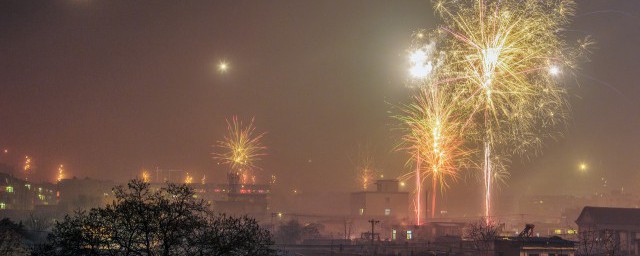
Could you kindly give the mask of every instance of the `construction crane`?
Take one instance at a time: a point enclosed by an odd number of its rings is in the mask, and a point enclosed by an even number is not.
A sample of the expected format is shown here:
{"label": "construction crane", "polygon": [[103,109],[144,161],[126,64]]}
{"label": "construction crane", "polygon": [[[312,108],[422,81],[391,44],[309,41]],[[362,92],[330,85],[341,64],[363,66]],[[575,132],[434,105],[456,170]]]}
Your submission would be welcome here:
{"label": "construction crane", "polygon": [[533,236],[533,233],[535,226],[534,224],[526,224],[524,230],[517,236],[520,238],[528,238]]}

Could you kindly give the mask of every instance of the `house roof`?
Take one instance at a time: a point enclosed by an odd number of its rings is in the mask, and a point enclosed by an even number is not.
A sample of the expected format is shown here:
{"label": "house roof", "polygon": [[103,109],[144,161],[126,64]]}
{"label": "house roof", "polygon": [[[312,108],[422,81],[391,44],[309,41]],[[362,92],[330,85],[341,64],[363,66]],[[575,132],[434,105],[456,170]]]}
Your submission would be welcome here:
{"label": "house roof", "polygon": [[568,240],[563,239],[557,236],[550,237],[499,237],[495,240],[499,243],[516,244],[522,246],[531,246],[552,247],[573,247],[575,244],[575,242]]}
{"label": "house roof", "polygon": [[575,221],[578,225],[583,224],[605,224],[628,225],[640,225],[640,209],[636,208],[622,208],[600,207],[592,207],[588,206],[583,208],[583,209],[577,220]]}

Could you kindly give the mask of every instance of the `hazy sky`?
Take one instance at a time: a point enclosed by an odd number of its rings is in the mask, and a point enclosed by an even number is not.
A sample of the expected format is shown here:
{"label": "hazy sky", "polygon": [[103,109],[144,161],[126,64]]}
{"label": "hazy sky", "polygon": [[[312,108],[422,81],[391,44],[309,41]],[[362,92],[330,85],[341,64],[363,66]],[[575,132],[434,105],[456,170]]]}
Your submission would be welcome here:
{"label": "hazy sky", "polygon": [[[398,136],[391,130],[390,105],[401,103],[411,91],[404,87],[406,76],[406,52],[412,31],[422,28],[433,29],[436,23],[429,1],[109,1],[83,0],[46,1],[5,0],[0,3],[0,146],[11,151],[0,158],[4,162],[17,163],[27,154],[33,156],[39,179],[53,180],[56,165],[64,163],[71,175],[96,177],[123,181],[138,174],[141,168],[185,169],[220,180],[226,170],[211,159],[212,145],[225,135],[225,118],[237,115],[246,121],[254,117],[258,130],[267,132],[264,142],[268,147],[268,154],[260,164],[265,174],[276,173],[280,186],[302,188],[312,192],[326,187],[343,191],[355,189],[353,165],[349,157],[355,155],[359,144],[367,144],[376,149],[375,160],[388,178],[402,173],[406,155],[391,150]],[[636,0],[620,1],[579,1],[578,12],[567,36],[570,43],[588,34],[598,43],[589,63],[583,64],[576,77],[567,77],[572,113],[565,137],[549,144],[542,156],[525,163],[515,160],[511,181],[501,192],[556,193],[584,192],[605,177],[610,187],[636,187],[640,184],[640,83],[636,78],[640,67],[640,2]],[[479,186],[472,182],[451,187],[451,196],[479,192]],[[216,72],[214,65],[223,58],[230,63],[230,71],[223,75]],[[576,168],[582,160],[589,165],[588,173],[580,174]]]}

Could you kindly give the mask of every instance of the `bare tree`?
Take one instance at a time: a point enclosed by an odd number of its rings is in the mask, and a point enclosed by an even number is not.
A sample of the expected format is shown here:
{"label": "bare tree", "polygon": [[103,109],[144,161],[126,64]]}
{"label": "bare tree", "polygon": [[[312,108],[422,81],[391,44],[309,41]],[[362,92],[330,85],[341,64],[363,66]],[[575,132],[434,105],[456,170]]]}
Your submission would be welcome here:
{"label": "bare tree", "polygon": [[496,238],[500,232],[500,227],[493,222],[487,220],[483,218],[483,219],[469,225],[467,227],[464,233],[464,237],[472,242],[474,249],[481,255],[490,255],[491,250],[493,249],[493,245]]}
{"label": "bare tree", "polygon": [[578,234],[578,247],[575,255],[584,256],[611,256],[620,255],[620,245],[619,240],[615,231],[606,229],[598,229],[589,228],[581,230]]}
{"label": "bare tree", "polygon": [[25,231],[22,224],[17,224],[5,218],[5,219],[0,220],[0,255],[14,256],[21,255],[28,255],[29,251],[23,242],[25,239]]}
{"label": "bare tree", "polygon": [[52,222],[51,218],[45,217],[41,215],[37,215],[33,213],[30,213],[29,216],[24,222],[25,227],[30,230],[37,231],[43,231],[47,230],[52,226]]}
{"label": "bare tree", "polygon": [[272,244],[270,234],[266,229],[260,228],[255,220],[247,217],[235,218],[221,215],[209,216],[208,223],[205,228],[197,230],[190,243],[193,249],[192,254],[197,255],[270,255],[272,252],[270,248]]}
{"label": "bare tree", "polygon": [[114,189],[115,201],[102,208],[94,208],[87,212],[81,211],[71,216],[66,216],[63,221],[56,223],[49,237],[49,243],[38,248],[36,255],[138,255],[142,256],[189,255],[272,255],[273,251],[268,247],[272,244],[269,232],[259,226],[256,221],[248,217],[236,218],[212,213],[204,202],[195,198],[193,189],[185,185],[170,184],[158,190],[152,190],[149,184],[135,179],[125,187],[119,186]]}

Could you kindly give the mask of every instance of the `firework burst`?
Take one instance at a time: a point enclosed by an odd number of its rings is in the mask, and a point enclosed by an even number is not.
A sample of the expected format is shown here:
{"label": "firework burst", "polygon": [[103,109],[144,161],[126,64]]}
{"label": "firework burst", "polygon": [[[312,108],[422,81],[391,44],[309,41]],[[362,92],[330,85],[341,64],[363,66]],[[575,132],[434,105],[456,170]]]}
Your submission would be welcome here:
{"label": "firework burst", "polygon": [[59,165],[58,170],[58,174],[56,180],[58,183],[64,179],[65,175],[65,170],[63,165],[61,165],[63,164]]}
{"label": "firework burst", "polygon": [[375,168],[375,163],[369,147],[363,147],[359,147],[357,159],[354,162],[356,174],[356,181],[360,188],[365,191],[373,184],[377,175],[377,172]]}
{"label": "firework burst", "polygon": [[142,181],[146,183],[150,183],[151,179],[151,177],[148,171],[144,169],[143,168],[141,175],[141,177]]}
{"label": "firework burst", "polygon": [[465,145],[463,133],[465,121],[456,110],[456,106],[453,102],[452,94],[441,93],[435,86],[420,89],[420,93],[413,98],[413,103],[402,107],[402,114],[398,118],[403,125],[404,133],[401,149],[410,153],[412,159],[407,163],[413,165],[413,171],[405,175],[403,179],[414,178],[416,187],[414,201],[417,225],[421,220],[421,197],[423,184],[430,179],[432,186],[431,197],[431,217],[433,218],[435,213],[436,197],[438,189],[442,192],[454,181],[459,177],[459,170],[470,164],[471,150]]}
{"label": "firework burst", "polygon": [[228,133],[221,142],[220,140],[217,145],[221,152],[213,154],[214,158],[229,166],[231,171],[236,173],[242,177],[243,183],[247,183],[251,177],[256,178],[250,173],[258,168],[255,164],[264,154],[265,147],[260,143],[265,133],[257,133],[253,124],[253,118],[248,125],[244,125],[237,117],[233,117],[231,121],[227,120],[227,127]]}
{"label": "firework burst", "polygon": [[496,178],[504,177],[506,161],[513,153],[525,156],[537,153],[545,139],[558,135],[556,127],[564,123],[567,107],[564,88],[558,86],[555,78],[564,69],[574,67],[572,60],[577,54],[568,48],[559,34],[573,12],[575,4],[570,0],[539,1],[535,0],[517,1],[513,0],[497,1],[480,0],[476,1],[439,1],[434,4],[444,23],[437,32],[443,38],[442,49],[446,53],[445,62],[440,69],[442,75],[436,83],[449,88],[460,95],[460,106],[468,116],[467,121],[476,130],[465,137],[482,147],[480,155],[483,180],[485,187],[485,217],[491,216],[491,192]]}

